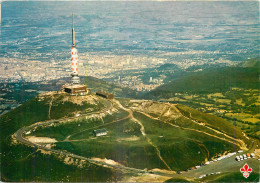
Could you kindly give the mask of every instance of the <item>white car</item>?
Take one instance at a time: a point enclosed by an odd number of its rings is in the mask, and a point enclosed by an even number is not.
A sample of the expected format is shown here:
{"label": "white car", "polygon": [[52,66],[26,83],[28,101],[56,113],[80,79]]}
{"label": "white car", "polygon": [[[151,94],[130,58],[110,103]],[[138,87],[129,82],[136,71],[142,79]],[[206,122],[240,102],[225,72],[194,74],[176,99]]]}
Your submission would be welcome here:
{"label": "white car", "polygon": [[255,154],[253,153],[250,154],[251,158],[255,158]]}
{"label": "white car", "polygon": [[205,173],[204,175],[202,175],[198,178],[202,178],[206,176]]}
{"label": "white car", "polygon": [[246,159],[247,159],[247,158],[246,154],[243,154],[243,158]]}
{"label": "white car", "polygon": [[240,161],[240,158],[238,157],[235,158],[236,161]]}

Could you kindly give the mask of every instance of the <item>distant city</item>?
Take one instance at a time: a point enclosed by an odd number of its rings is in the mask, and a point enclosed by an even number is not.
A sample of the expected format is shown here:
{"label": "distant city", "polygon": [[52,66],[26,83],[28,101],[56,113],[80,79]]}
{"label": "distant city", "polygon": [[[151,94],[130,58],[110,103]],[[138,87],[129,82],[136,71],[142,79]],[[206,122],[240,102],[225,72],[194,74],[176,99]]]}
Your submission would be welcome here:
{"label": "distant city", "polygon": [[[0,62],[0,102],[0,110],[9,110],[19,105],[19,100],[14,97],[7,97],[9,93],[14,92],[16,87],[20,87],[19,83],[44,82],[67,77],[71,74],[70,50],[71,34],[71,15],[72,11],[76,12],[76,42],[79,53],[79,76],[91,76],[142,92],[150,91],[165,83],[166,74],[156,70],[165,64],[175,64],[178,68],[167,72],[168,75],[180,70],[186,71],[192,67],[192,71],[199,71],[206,67],[213,66],[225,66],[234,65],[249,58],[259,57],[259,35],[258,31],[259,25],[259,12],[257,2],[214,2],[210,3],[202,2],[191,3],[187,2],[178,3],[170,2],[159,3],[157,7],[151,2],[140,2],[132,4],[127,2],[116,3],[106,2],[42,2],[40,7],[37,3],[27,2],[17,2],[3,1],[1,5],[1,24],[0,31],[1,39]],[[17,11],[16,7],[23,7],[23,11]],[[39,93],[44,92],[35,90],[31,92]]]}
{"label": "distant city", "polygon": [[[125,55],[121,56],[117,55],[100,55],[100,53],[92,53],[87,55],[84,53],[79,53],[79,76],[91,76],[103,79],[113,78],[118,76],[112,81],[123,86],[129,87],[138,91],[149,91],[163,84],[164,74],[157,78],[150,78],[152,76],[147,76],[149,79],[149,84],[144,84],[138,76],[128,76],[120,75],[119,71],[131,71],[135,70],[135,73],[141,73],[142,69],[158,67],[159,66],[169,62],[166,58]],[[22,82],[29,82],[48,81],[61,78],[68,77],[70,76],[71,66],[69,59],[61,62],[53,60],[48,62],[26,59],[4,58],[0,58],[0,82],[7,83]],[[183,61],[170,62],[179,66],[183,70],[193,66],[206,65],[214,65],[218,64],[233,65],[238,63],[233,61],[222,59],[214,60],[212,58],[188,59],[190,55],[206,55],[205,52],[194,52],[179,52],[164,54],[168,56],[171,55],[174,57],[180,55],[188,57]],[[212,52],[213,55],[218,53]]]}

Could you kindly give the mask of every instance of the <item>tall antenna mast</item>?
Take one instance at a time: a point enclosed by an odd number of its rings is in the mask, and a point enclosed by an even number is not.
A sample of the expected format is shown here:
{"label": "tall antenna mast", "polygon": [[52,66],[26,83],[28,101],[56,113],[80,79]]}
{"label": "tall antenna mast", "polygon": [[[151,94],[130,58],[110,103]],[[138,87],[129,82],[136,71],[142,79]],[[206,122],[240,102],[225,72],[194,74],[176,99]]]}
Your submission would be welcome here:
{"label": "tall antenna mast", "polygon": [[74,14],[72,14],[72,22],[73,26],[72,31],[72,46],[75,47],[75,37],[74,24]]}
{"label": "tall antenna mast", "polygon": [[72,14],[72,25],[73,23],[72,32],[72,43],[71,56],[72,66],[71,83],[74,84],[79,84],[80,82],[80,78],[78,76],[78,72],[77,68],[78,62],[78,52],[75,45],[75,39],[74,22],[74,14]]}
{"label": "tall antenna mast", "polygon": [[72,95],[84,95],[89,93],[91,91],[87,89],[86,85],[80,85],[80,78],[78,74],[78,51],[75,44],[75,39],[74,22],[74,15],[72,12],[72,40],[71,57],[71,66],[72,70],[71,77],[70,85],[67,85],[65,88],[65,92],[69,93]]}

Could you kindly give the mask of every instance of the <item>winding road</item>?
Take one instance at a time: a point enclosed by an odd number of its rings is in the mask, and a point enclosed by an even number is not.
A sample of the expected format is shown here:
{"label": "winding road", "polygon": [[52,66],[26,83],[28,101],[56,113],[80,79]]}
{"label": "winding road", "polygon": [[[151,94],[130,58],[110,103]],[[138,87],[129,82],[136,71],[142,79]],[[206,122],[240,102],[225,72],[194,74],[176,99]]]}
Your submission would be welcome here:
{"label": "winding road", "polygon": [[[42,122],[38,122],[29,126],[19,129],[14,135],[17,140],[18,141],[26,145],[31,146],[37,149],[42,150],[48,151],[52,153],[57,154],[64,155],[69,157],[89,161],[87,162],[92,163],[94,164],[108,167],[118,169],[122,169],[130,172],[139,173],[150,173],[159,175],[172,177],[173,176],[175,172],[171,173],[173,174],[161,172],[153,172],[145,170],[134,168],[128,167],[121,165],[115,165],[106,163],[102,161],[93,160],[93,159],[81,156],[64,151],[47,148],[45,146],[35,143],[33,143],[25,138],[24,134],[34,128],[40,127],[41,126],[45,126],[49,125],[53,123],[59,123],[75,119],[73,118],[62,118],[64,119],[56,120],[50,120]],[[110,104],[105,107],[102,111],[96,112],[89,114],[83,115],[80,117],[85,117],[89,115],[97,114],[101,112],[104,112],[111,109],[112,105],[111,101],[109,101]],[[130,114],[126,117],[119,120],[113,121],[113,123],[126,119],[132,116],[132,113],[128,113]]]}
{"label": "winding road", "polygon": [[[193,176],[197,177],[200,175],[204,174],[204,172],[195,171],[195,173],[192,171],[186,172],[182,175],[177,174],[173,171],[169,171],[169,173],[165,172],[157,171],[149,171],[141,169],[133,168],[121,165],[115,164],[110,164],[103,161],[94,160],[90,158],[85,157],[70,153],[65,151],[48,148],[41,144],[33,143],[25,138],[24,135],[26,132],[30,131],[34,128],[40,127],[41,126],[45,126],[49,125],[53,123],[65,123],[75,119],[73,116],[69,118],[64,118],[57,120],[50,120],[42,122],[38,122],[29,126],[19,129],[14,135],[17,141],[26,145],[31,146],[37,149],[47,151],[55,154],[62,155],[69,157],[88,161],[90,163],[102,166],[111,168],[124,170],[129,172],[154,174],[157,175],[171,177],[186,177],[186,176],[191,178]],[[108,101],[105,105],[104,109],[100,111],[82,115],[76,119],[83,118],[90,115],[97,114],[111,110],[113,106],[112,101],[118,105],[122,109],[128,112],[128,116],[121,119],[115,120],[107,124],[116,123],[126,119],[130,119],[137,122],[141,126],[140,130],[143,136],[147,138],[147,140],[157,151],[157,155],[168,168],[170,170],[171,170],[169,166],[163,159],[160,154],[160,152],[157,147],[153,145],[152,141],[146,136],[144,127],[141,122],[136,119],[133,115],[133,111],[124,107],[118,100],[115,99],[111,100],[106,100]],[[235,143],[225,139],[221,138],[211,134],[197,130],[196,131],[227,141],[231,143]],[[182,127],[166,122],[168,124],[176,127],[181,128],[188,130],[195,130],[191,129]],[[150,118],[158,120],[146,113],[140,112]],[[230,161],[234,162],[233,157],[229,157]],[[69,140],[71,135],[64,140]],[[100,127],[106,125],[105,123],[104,125],[100,125]],[[191,119],[187,117],[182,114],[186,118]],[[219,166],[223,166],[221,163]],[[218,131],[220,133],[225,134]],[[217,163],[216,164],[218,167]]]}

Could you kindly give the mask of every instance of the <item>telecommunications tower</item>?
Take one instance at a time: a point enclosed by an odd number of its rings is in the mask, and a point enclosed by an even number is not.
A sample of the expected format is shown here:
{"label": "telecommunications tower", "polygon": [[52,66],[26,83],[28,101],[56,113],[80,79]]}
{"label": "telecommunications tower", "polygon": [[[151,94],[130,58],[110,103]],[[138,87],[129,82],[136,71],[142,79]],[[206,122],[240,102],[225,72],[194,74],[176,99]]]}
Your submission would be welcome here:
{"label": "telecommunications tower", "polygon": [[79,84],[80,82],[80,78],[78,76],[78,72],[77,68],[78,64],[78,52],[76,48],[75,42],[75,38],[74,23],[74,14],[72,14],[72,25],[73,23],[72,32],[72,45],[71,54],[72,66],[71,83],[74,84]]}
{"label": "telecommunications tower", "polygon": [[89,94],[90,92],[86,85],[80,85],[80,79],[78,75],[78,52],[75,43],[75,38],[74,21],[74,16],[72,13],[72,25],[73,23],[72,30],[72,40],[71,57],[72,71],[71,76],[71,80],[69,85],[67,85],[67,84],[63,86],[65,92],[69,93],[72,95],[82,95]]}

